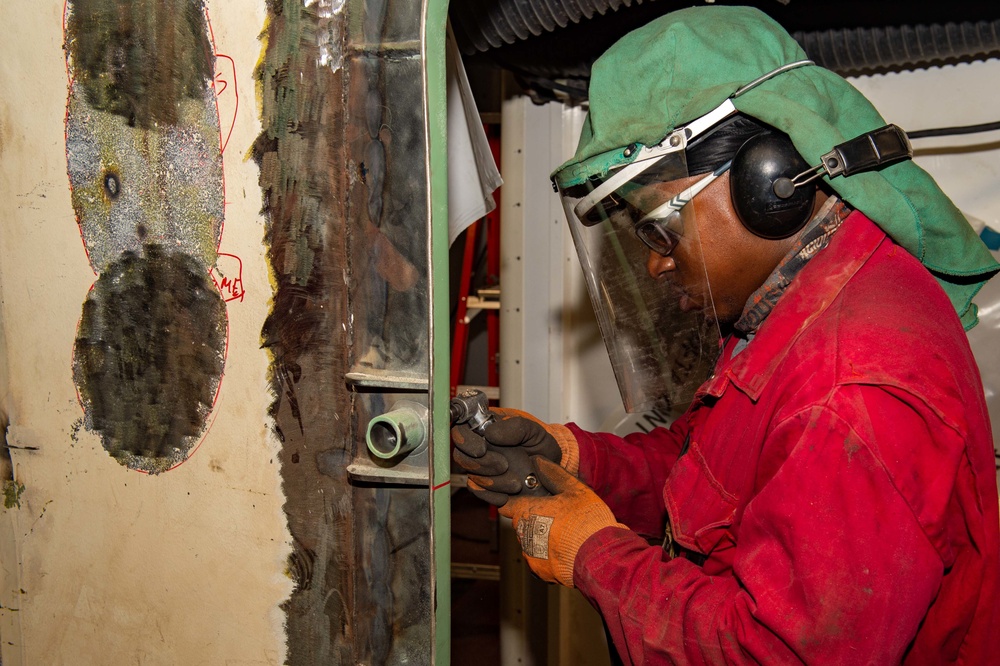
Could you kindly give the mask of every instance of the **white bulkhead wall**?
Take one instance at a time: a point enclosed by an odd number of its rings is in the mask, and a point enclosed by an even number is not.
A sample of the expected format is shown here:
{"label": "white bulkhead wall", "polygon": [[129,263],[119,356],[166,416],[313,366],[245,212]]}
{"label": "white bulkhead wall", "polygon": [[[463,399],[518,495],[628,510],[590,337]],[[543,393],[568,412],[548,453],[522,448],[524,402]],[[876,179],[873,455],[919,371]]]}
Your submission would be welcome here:
{"label": "white bulkhead wall", "polygon": [[11,423],[6,435],[16,479],[24,488],[15,506],[0,509],[0,637],[3,664],[281,664],[286,656],[283,603],[293,586],[286,571],[289,542],[276,454],[279,445],[268,424],[268,358],[259,341],[271,291],[264,248],[258,168],[244,153],[261,132],[253,71],[261,55],[260,32],[265,20],[265,1],[208,0],[216,48],[236,62],[235,80],[227,73],[226,86],[238,86],[241,102],[237,112],[233,96],[218,99],[221,113],[237,114],[224,160],[227,216],[220,251],[242,258],[244,298],[228,303],[229,338],[225,374],[208,433],[197,452],[176,469],[153,476],[127,469],[102,449],[100,438],[79,425],[83,415],[72,380],[72,352],[82,304],[95,280],[71,206],[64,133],[67,102],[67,73],[62,30],[63,0],[0,3],[0,22],[7,28],[0,50],[0,196],[6,203],[0,235],[0,412]]}

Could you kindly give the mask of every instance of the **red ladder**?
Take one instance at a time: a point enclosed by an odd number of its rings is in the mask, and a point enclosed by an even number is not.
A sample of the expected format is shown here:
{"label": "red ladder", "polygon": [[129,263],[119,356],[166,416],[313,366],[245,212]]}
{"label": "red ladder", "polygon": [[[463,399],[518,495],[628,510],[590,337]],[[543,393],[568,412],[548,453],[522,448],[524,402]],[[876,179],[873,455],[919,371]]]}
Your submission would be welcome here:
{"label": "red ladder", "polygon": [[[487,387],[480,387],[495,401],[499,396],[498,356],[499,352],[499,297],[500,243],[500,189],[493,193],[498,206],[483,218],[473,223],[465,232],[465,245],[458,289],[459,294],[452,347],[450,387],[451,396],[456,395],[466,374],[469,328],[472,319],[482,310],[487,318]],[[480,232],[485,227],[486,238],[487,274],[485,288],[478,289],[476,294],[471,293],[473,265]],[[485,129],[493,157],[499,168],[500,156],[499,125],[485,124]]]}

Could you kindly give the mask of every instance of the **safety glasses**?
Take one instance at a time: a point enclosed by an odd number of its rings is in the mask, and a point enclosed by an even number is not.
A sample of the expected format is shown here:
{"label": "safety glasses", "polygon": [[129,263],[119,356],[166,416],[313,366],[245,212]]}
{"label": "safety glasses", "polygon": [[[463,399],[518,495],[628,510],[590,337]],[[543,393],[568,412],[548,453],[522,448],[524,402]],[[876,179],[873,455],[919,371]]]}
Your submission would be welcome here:
{"label": "safety glasses", "polygon": [[665,257],[672,253],[682,237],[682,220],[681,211],[695,197],[731,167],[731,160],[645,215],[635,224],[634,233],[651,250]]}

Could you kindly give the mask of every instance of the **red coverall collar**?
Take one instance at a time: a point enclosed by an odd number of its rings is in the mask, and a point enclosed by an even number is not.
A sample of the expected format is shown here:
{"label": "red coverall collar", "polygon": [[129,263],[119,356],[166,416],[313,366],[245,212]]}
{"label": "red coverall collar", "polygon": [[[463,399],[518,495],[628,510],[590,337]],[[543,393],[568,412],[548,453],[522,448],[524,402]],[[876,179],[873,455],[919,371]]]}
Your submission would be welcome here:
{"label": "red coverall collar", "polygon": [[732,359],[732,351],[737,341],[731,338],[726,344],[714,375],[698,391],[696,398],[706,395],[720,397],[730,381],[755,402],[798,337],[839,295],[844,286],[869,258],[886,237],[885,233],[860,211],[854,211],[847,218],[826,249],[815,256],[789,286],[758,331],[749,349]]}

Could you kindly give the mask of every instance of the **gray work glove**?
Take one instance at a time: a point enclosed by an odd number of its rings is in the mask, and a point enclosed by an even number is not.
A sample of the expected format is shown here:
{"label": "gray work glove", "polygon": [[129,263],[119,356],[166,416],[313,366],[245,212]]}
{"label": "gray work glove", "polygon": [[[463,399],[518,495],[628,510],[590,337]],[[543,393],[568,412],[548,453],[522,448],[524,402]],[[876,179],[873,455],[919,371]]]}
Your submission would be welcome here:
{"label": "gray work glove", "polygon": [[535,471],[529,458],[540,455],[558,464],[575,476],[578,472],[579,454],[577,442],[569,429],[562,425],[545,424],[526,412],[513,409],[499,408],[492,410],[497,418],[484,427],[482,435],[476,433],[466,423],[452,427],[453,460],[469,474],[469,489],[480,499],[499,507],[504,505],[510,495],[516,495],[526,491],[525,479]]}

